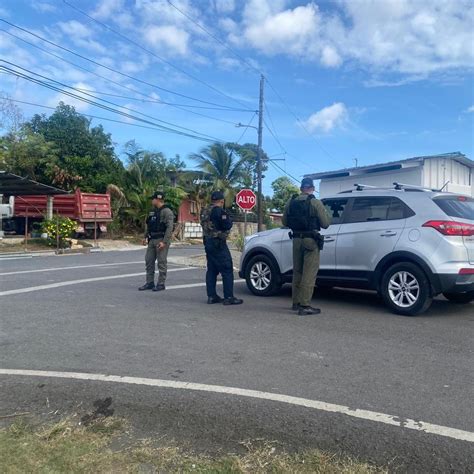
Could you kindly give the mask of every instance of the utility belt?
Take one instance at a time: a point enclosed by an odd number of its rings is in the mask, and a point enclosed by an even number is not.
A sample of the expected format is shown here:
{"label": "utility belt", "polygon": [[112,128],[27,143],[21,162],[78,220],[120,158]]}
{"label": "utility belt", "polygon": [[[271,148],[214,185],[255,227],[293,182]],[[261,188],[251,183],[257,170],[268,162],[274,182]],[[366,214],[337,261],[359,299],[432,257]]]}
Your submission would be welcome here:
{"label": "utility belt", "polygon": [[300,238],[302,239],[307,238],[311,238],[315,240],[317,244],[320,251],[322,251],[324,246],[324,236],[321,235],[318,231],[314,230],[315,231],[290,231],[288,235],[289,235],[290,239]]}
{"label": "utility belt", "polygon": [[161,232],[151,232],[149,233],[148,234],[148,240],[163,239],[165,235],[165,233]]}

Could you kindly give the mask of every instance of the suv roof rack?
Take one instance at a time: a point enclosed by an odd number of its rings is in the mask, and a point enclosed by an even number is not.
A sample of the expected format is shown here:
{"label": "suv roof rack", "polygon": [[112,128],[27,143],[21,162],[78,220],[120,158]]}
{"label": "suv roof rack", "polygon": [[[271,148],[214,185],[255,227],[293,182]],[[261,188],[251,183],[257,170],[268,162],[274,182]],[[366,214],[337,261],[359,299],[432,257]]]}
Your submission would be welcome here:
{"label": "suv roof rack", "polygon": [[[430,192],[437,192],[441,190],[439,190],[426,187],[408,184],[396,182],[393,183],[393,184],[396,190],[417,191],[421,191],[421,192],[425,191]],[[444,188],[446,185],[442,187]]]}

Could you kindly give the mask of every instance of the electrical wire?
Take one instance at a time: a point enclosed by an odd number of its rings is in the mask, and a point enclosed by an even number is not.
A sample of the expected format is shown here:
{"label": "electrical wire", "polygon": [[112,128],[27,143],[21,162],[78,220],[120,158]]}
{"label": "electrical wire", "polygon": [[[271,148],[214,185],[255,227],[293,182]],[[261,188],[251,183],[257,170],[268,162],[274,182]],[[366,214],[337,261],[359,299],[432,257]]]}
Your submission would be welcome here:
{"label": "electrical wire", "polygon": [[[111,122],[146,129],[159,131],[163,131],[159,128],[150,126],[141,125],[133,123],[121,121],[103,117],[98,116],[85,113],[80,114],[84,116],[90,118]],[[10,97],[1,97],[0,99],[7,100],[13,102],[31,106],[38,107],[51,110],[56,110],[56,107],[48,106],[43,105],[9,98]]]}
{"label": "electrical wire", "polygon": [[86,92],[94,92],[103,95],[148,103],[156,103],[170,106],[186,110],[183,108],[193,108],[211,110],[216,110],[226,112],[240,112],[254,112],[249,109],[221,107],[210,107],[197,105],[174,103],[168,102],[158,99],[150,99],[148,95],[142,92],[110,79],[82,66],[68,60],[40,46],[30,42],[4,29],[0,29],[0,31],[8,35],[57,59],[102,79],[108,82],[147,98],[144,99],[103,92],[83,90]]}
{"label": "electrical wire", "polygon": [[[148,86],[177,96],[209,105],[225,108],[229,108],[229,107],[218,103],[207,101],[190,96],[156,85],[122,72],[118,70],[102,64],[73,51],[73,50],[60,45],[40,36],[33,32],[12,23],[0,17],[0,21],[47,43],[78,57],[95,65],[105,69],[137,82]],[[253,113],[253,110],[249,109],[247,110]]]}
{"label": "electrical wire", "polygon": [[150,50],[123,34],[101,21],[91,16],[84,11],[72,4],[66,0],[62,2],[74,10],[78,12],[90,20],[96,23],[137,47],[188,77],[204,85],[215,92],[233,101],[245,106],[242,102],[229,95],[203,80],[191,74]]}
{"label": "electrical wire", "polygon": [[171,1],[167,0],[167,3],[171,6],[182,15],[194,24],[208,35],[217,42],[223,46],[233,54],[241,61],[245,64],[252,70],[258,74],[263,76],[263,73],[259,70],[246,59],[237,52],[232,48],[224,41],[219,38],[213,34],[203,26],[194,18],[182,10],[178,7]]}
{"label": "electrical wire", "polygon": [[241,61],[243,62],[251,69],[255,72],[265,77],[265,79],[281,103],[287,108],[290,113],[296,120],[300,127],[317,143],[320,148],[330,159],[334,161],[334,159],[331,155],[322,145],[319,141],[306,127],[301,119],[297,116],[289,105],[277,91],[266,75],[259,69],[253,65],[232,48],[224,41],[213,34],[204,27],[195,19],[175,5],[171,0],[167,0],[168,4],[207,34],[213,39],[223,46]]}
{"label": "electrical wire", "polygon": [[243,138],[247,131],[251,125],[254,119],[258,114],[258,112],[255,112],[253,116],[251,118],[249,122],[245,127],[242,133],[236,142],[236,143],[240,143],[240,142]]}
{"label": "electrical wire", "polygon": [[0,61],[10,65],[34,75],[44,80],[54,83],[72,90],[81,93],[94,99],[99,100],[105,103],[142,116],[165,124],[174,127],[179,128],[183,130],[219,141],[217,138],[186,127],[183,127],[173,123],[159,119],[157,118],[143,113],[101,98],[89,93],[80,91],[76,88],[37,73],[5,60],[0,59]]}
{"label": "electrical wire", "polygon": [[180,131],[144,119],[104,105],[65,90],[20,72],[6,67],[0,64],[0,68],[18,77],[22,78],[38,85],[42,86],[73,98],[75,99],[103,109],[116,114],[121,115],[127,118],[148,124],[154,126],[156,130],[158,130],[183,136],[213,143],[216,141],[221,142],[223,141],[212,137],[212,139],[201,136]]}

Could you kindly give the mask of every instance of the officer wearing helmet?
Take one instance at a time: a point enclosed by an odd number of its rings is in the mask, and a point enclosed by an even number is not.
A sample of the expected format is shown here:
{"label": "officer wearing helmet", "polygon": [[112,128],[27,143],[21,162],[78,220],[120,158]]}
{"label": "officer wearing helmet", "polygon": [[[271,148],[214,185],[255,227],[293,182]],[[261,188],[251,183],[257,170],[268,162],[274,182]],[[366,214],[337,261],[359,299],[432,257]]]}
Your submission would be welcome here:
{"label": "officer wearing helmet", "polygon": [[[239,305],[243,303],[243,300],[234,297],[233,288],[234,283],[233,264],[230,252],[226,242],[233,224],[230,217],[224,208],[224,194],[220,191],[214,191],[211,196],[211,204],[202,211],[201,218],[201,225],[203,229],[203,237],[207,261],[206,283],[206,287],[208,299],[208,304],[223,303],[225,305]],[[216,289],[217,279],[219,272],[222,277],[224,296],[224,300],[219,296]]]}
{"label": "officer wearing helmet", "polygon": [[[167,257],[172,235],[174,224],[174,215],[171,209],[165,203],[165,197],[163,192],[155,192],[152,196],[153,209],[150,213],[146,221],[146,232],[142,243],[147,246],[147,251],[145,256],[146,268],[146,283],[138,289],[141,291],[147,290],[160,291],[165,290],[165,283],[167,275]],[[156,260],[158,264],[159,275],[157,285],[154,285],[155,265]]]}
{"label": "officer wearing helmet", "polygon": [[323,204],[315,198],[313,180],[309,178],[304,178],[301,183],[301,194],[293,196],[286,204],[283,216],[283,224],[291,229],[290,236],[293,240],[293,285],[292,289],[293,301],[292,309],[302,316],[321,313],[320,309],[310,306],[320,262],[320,252],[323,248],[324,239],[319,232],[323,228],[329,227],[331,219]]}

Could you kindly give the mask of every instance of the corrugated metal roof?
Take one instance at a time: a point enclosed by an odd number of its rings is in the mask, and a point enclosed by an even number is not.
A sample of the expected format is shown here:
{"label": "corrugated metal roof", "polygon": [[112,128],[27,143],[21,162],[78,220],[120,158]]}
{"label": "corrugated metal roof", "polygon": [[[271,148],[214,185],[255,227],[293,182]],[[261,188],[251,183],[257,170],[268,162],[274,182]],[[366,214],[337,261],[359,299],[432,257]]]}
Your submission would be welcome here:
{"label": "corrugated metal roof", "polygon": [[459,152],[450,153],[426,156],[420,156],[407,159],[390,162],[376,164],[367,166],[342,169],[305,175],[305,176],[313,179],[334,178],[348,176],[355,174],[365,174],[398,169],[411,166],[416,166],[418,161],[421,165],[425,160],[432,159],[448,159],[457,161],[471,168],[474,168],[474,161],[468,158],[463,154]]}
{"label": "corrugated metal roof", "polygon": [[66,194],[68,192],[54,187],[39,183],[30,179],[21,177],[5,171],[0,171],[0,193],[8,196],[23,195],[51,195]]}

